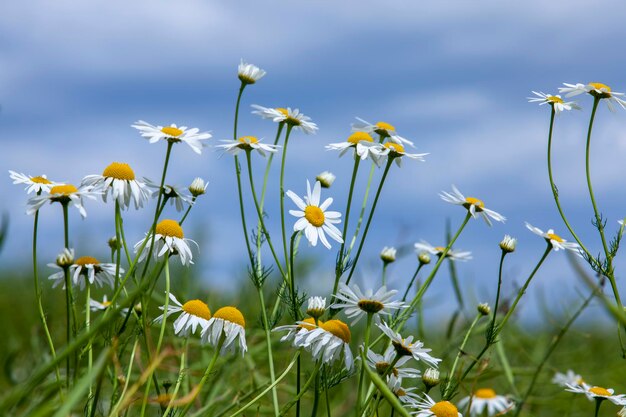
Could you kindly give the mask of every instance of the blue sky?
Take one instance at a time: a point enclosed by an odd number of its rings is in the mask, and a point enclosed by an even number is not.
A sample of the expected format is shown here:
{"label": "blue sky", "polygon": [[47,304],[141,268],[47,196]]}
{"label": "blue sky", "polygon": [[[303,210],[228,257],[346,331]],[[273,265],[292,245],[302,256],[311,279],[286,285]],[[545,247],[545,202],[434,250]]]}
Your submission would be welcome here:
{"label": "blue sky", "polygon": [[[302,195],[307,180],[326,169],[339,177],[327,194],[334,197],[333,209],[344,211],[351,162],[323,150],[326,144],[346,139],[355,116],[392,123],[402,135],[413,140],[419,152],[430,152],[425,164],[406,160],[403,168],[391,170],[356,279],[366,284],[378,279],[377,254],[384,245],[407,245],[424,238],[434,244],[442,241],[446,219],[457,225],[464,212],[439,200],[438,193],[455,184],[465,193],[480,198],[509,219],[491,228],[473,220],[456,247],[474,252],[474,260],[459,266],[462,285],[479,300],[492,299],[499,254],[498,243],[505,232],[519,238],[519,250],[506,262],[507,292],[519,285],[543,250],[543,242],[524,229],[524,220],[544,229],[553,227],[569,238],[558,218],[547,181],[545,154],[549,109],[525,102],[532,89],[553,93],[562,82],[602,81],[618,91],[626,91],[620,42],[626,35],[622,20],[626,7],[621,1],[597,1],[591,9],[587,1],[461,2],[344,1],[256,2],[172,2],[143,0],[133,2],[13,1],[0,16],[0,58],[0,132],[2,168],[78,183],[87,174],[98,173],[113,160],[129,162],[139,176],[159,177],[165,146],[147,144],[129,125],[140,118],[156,124],[180,123],[212,131],[215,142],[230,137],[237,88],[236,67],[241,57],[264,68],[269,75],[245,92],[239,132],[273,139],[275,125],[249,114],[251,104],[298,107],[321,127],[317,136],[295,135],[290,143],[286,187]],[[208,193],[192,212],[187,235],[204,243],[196,259],[199,274],[209,287],[233,290],[248,283],[240,272],[245,258],[239,222],[231,157],[208,148],[200,157],[184,146],[176,146],[169,182],[186,185],[197,175],[210,181]],[[561,116],[556,122],[554,169],[565,209],[594,251],[601,247],[590,226],[591,211],[584,182],[584,136],[591,103],[590,97],[579,97],[584,111]],[[593,143],[592,172],[599,203],[611,229],[623,215],[623,163],[626,153],[626,112],[609,113],[604,107],[599,111]],[[0,183],[3,198],[0,208],[11,215],[10,239],[1,256],[7,268],[28,260],[32,219],[24,214],[25,195],[7,179]],[[567,308],[580,286],[561,253],[551,255],[527,298],[560,296],[555,309]],[[75,245],[105,256],[107,239],[112,233],[112,206],[87,202],[88,218],[82,222],[76,212],[71,219]],[[62,246],[60,208],[51,205],[42,212],[42,259],[52,259]],[[302,253],[319,261],[314,274],[329,283],[335,251],[304,247]],[[406,281],[416,262],[411,255],[391,267],[392,286]],[[140,213],[128,212],[126,221],[129,240],[138,240],[148,225]],[[453,299],[446,270],[430,293],[430,303]],[[268,206],[270,227],[277,233],[277,192],[275,188]]]}

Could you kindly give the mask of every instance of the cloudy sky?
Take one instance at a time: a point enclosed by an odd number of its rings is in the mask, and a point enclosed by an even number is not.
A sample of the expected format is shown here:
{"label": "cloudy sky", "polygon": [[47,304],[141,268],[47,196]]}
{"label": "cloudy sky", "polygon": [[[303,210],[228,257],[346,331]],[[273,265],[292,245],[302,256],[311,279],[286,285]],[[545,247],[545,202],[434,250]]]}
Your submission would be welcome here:
{"label": "cloudy sky", "polygon": [[[562,82],[604,82],[617,91],[626,91],[623,73],[626,57],[620,53],[626,3],[618,0],[595,2],[592,9],[587,1],[464,2],[348,1],[257,2],[73,1],[14,1],[0,13],[0,113],[1,167],[35,175],[45,173],[52,179],[78,183],[87,174],[99,173],[112,161],[129,162],[138,175],[158,180],[165,150],[164,144],[150,145],[129,126],[139,118],[157,124],[178,123],[211,131],[215,140],[230,138],[237,87],[236,67],[241,57],[265,69],[269,75],[245,92],[239,132],[273,140],[275,125],[249,114],[250,104],[299,108],[321,127],[317,136],[295,135],[290,143],[286,187],[302,195],[308,179],[327,169],[339,177],[327,195],[334,196],[333,209],[344,211],[352,162],[324,150],[324,145],[346,139],[355,116],[394,124],[400,134],[415,141],[418,151],[430,153],[425,164],[407,160],[401,169],[391,169],[356,279],[369,286],[379,277],[378,251],[385,245],[407,246],[421,239],[441,244],[447,218],[455,228],[463,218],[463,210],[443,203],[437,194],[455,184],[468,195],[477,197],[509,219],[490,228],[480,221],[472,221],[455,246],[474,252],[474,260],[459,266],[461,284],[474,300],[492,299],[497,278],[498,244],[505,232],[519,238],[519,250],[506,261],[507,292],[519,285],[541,254],[545,244],[523,227],[526,220],[543,229],[553,227],[567,238],[550,194],[545,163],[549,109],[525,102],[532,89],[553,93]],[[175,147],[168,182],[187,186],[196,175],[210,180],[208,191],[193,210],[186,234],[202,243],[196,264],[198,274],[210,287],[232,290],[249,283],[241,273],[245,256],[237,210],[236,187],[231,157],[209,148],[199,157],[183,144]],[[554,171],[567,215],[593,251],[602,247],[589,222],[592,214],[584,180],[584,143],[592,99],[580,96],[583,111],[559,116],[554,133]],[[598,113],[592,146],[592,172],[598,201],[612,234],[624,214],[623,162],[626,157],[626,112],[609,113],[603,105]],[[32,219],[24,214],[26,196],[6,178],[0,185],[3,198],[0,208],[11,216],[10,238],[1,255],[4,269],[28,261]],[[83,222],[75,212],[71,218],[72,239],[79,252],[107,255],[106,241],[113,232],[113,206],[87,202],[88,218]],[[553,310],[565,309],[581,287],[561,252],[550,256],[528,298],[560,296]],[[52,259],[62,246],[60,207],[50,206],[42,210],[42,259]],[[335,251],[303,247],[301,254],[317,259],[314,274],[329,285]],[[429,303],[448,305],[454,300],[446,270],[430,292]],[[392,286],[400,286],[415,267],[415,256],[410,253],[389,270]],[[149,225],[142,214],[130,212],[126,216],[127,238],[137,241]],[[278,233],[277,190],[273,187],[267,207],[270,228]],[[367,172],[363,169],[359,184],[363,186]]]}

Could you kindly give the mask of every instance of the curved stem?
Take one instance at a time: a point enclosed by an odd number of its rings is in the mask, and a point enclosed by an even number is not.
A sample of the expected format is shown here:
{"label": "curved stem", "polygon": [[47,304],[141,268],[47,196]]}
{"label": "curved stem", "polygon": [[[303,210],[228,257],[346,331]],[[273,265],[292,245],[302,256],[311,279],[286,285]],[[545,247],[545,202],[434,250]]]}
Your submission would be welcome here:
{"label": "curved stem", "polygon": [[285,224],[284,195],[285,197],[284,184],[284,176],[288,142],[293,126],[294,125],[288,124],[287,127],[282,156],[281,161],[281,166],[279,182],[280,205],[281,225],[281,229],[283,245],[285,263],[287,264],[287,274],[289,277],[291,273],[289,265]]}
{"label": "curved stem", "polygon": [[502,250],[499,266],[498,280],[497,293],[493,311],[493,315],[491,323],[489,328],[489,332],[493,332],[495,330],[495,326],[496,320],[499,304],[501,290],[502,280],[502,275],[503,265],[504,259],[507,253],[506,251]]}
{"label": "curved stem", "polygon": [[420,262],[409,283],[402,298],[402,302],[404,302],[405,301],[412,286],[419,272],[423,266],[424,264]]}
{"label": "curved stem", "polygon": [[280,412],[279,416],[283,416],[295,403],[299,401],[302,396],[306,393],[311,384],[313,383],[316,378],[316,374],[318,373],[321,363],[321,361],[317,361],[316,367],[314,369],[308,380],[306,381],[301,390],[297,395],[296,398],[292,399]]}
{"label": "curved stem", "polygon": [[452,386],[452,380],[455,374],[456,368],[461,357],[464,353],[464,350],[469,337],[477,323],[483,315],[479,312],[472,322],[466,334],[465,335],[456,357],[453,363],[445,389],[442,396],[443,400],[450,400],[453,390],[451,390]]}
{"label": "curved stem", "polygon": [[[346,252],[345,258],[348,258],[355,244],[361,228],[364,215],[366,209],[372,182],[374,173],[375,171],[376,165],[372,162],[371,168],[366,186],[364,195],[355,232],[351,240],[350,246]],[[345,239],[345,236],[342,237]]]}
{"label": "curved stem", "polygon": [[272,344],[270,332],[270,326],[267,315],[264,298],[263,291],[261,286],[257,286],[263,325],[266,341],[268,358],[268,362],[270,373],[270,379],[272,386],[272,399],[274,410],[274,415],[278,417],[279,411],[279,407],[276,387],[275,386],[276,379],[274,365],[272,349]]}
{"label": "curved stem", "polygon": [[[366,361],[362,361],[361,366],[357,391],[357,400],[355,408],[355,416],[360,417],[361,403],[364,379],[365,369],[368,366]],[[369,343],[373,314],[368,312],[367,315],[366,330],[365,330],[363,351],[367,352],[369,348]]]}
{"label": "curved stem", "polygon": [[185,337],[184,345],[183,350],[181,356],[180,364],[179,373],[175,387],[170,400],[166,409],[163,414],[163,417],[168,417],[170,411],[173,406],[174,402],[176,398],[185,374],[186,364],[186,358],[188,343],[188,337]]}

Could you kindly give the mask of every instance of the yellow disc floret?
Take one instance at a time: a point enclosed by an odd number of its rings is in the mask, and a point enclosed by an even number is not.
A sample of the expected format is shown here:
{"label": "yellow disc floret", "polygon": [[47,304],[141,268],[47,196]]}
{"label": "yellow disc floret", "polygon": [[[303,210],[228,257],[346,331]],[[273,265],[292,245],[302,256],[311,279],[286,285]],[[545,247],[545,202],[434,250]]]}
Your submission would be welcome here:
{"label": "yellow disc floret", "polygon": [[335,336],[341,339],[346,343],[350,343],[351,337],[351,333],[347,325],[340,320],[334,319],[326,322],[320,325],[321,328],[331,333]]}
{"label": "yellow disc floret", "polygon": [[602,90],[605,92],[609,93],[611,92],[611,88],[607,85],[602,83],[595,82],[591,82],[588,84],[594,88],[594,89],[598,90]]}
{"label": "yellow disc floret", "polygon": [[553,233],[552,233],[545,234],[549,240],[553,240],[559,243],[563,243],[564,241],[564,239],[557,235]]}
{"label": "yellow disc floret", "polygon": [[100,263],[96,258],[89,256],[84,256],[75,260],[74,264],[83,266],[91,264],[93,265],[97,265]]}
{"label": "yellow disc floret", "polygon": [[177,221],[169,219],[165,219],[158,223],[156,227],[156,233],[162,235],[162,236],[175,237],[183,239],[184,235],[182,228]]}
{"label": "yellow disc floret", "polygon": [[561,104],[564,103],[563,99],[557,96],[547,96],[546,99],[549,103],[557,103]]}
{"label": "yellow disc floret", "polygon": [[288,117],[288,110],[285,108],[276,108],[275,110],[282,114],[286,117]]}
{"label": "yellow disc floret", "polygon": [[392,155],[403,154],[405,153],[404,147],[402,145],[392,142],[386,142],[383,146],[388,149],[390,150]]}
{"label": "yellow disc floret", "polygon": [[474,205],[476,208],[483,209],[485,206],[483,201],[479,199],[471,197],[466,197],[465,202],[466,200],[466,204],[470,205]]}
{"label": "yellow disc floret", "polygon": [[430,409],[436,417],[458,417],[458,408],[448,401],[441,401],[434,404]]}
{"label": "yellow disc floret", "polygon": [[[314,329],[317,327],[315,323],[315,319],[312,317],[310,317],[303,320],[302,319],[302,323],[298,324],[298,328],[303,328],[309,331]],[[318,322],[319,326],[323,326],[323,322],[321,320],[319,321]]]}
{"label": "yellow disc floret", "polygon": [[64,184],[66,185],[61,185],[55,186],[50,189],[50,194],[53,195],[60,195],[67,196],[73,193],[75,193],[79,190],[73,185],[69,184]]}
{"label": "yellow disc floret", "polygon": [[373,138],[368,133],[358,131],[360,132],[355,132],[353,133],[348,137],[347,142],[354,144],[356,144],[362,141],[371,142],[373,142]]}
{"label": "yellow disc floret", "polygon": [[395,131],[395,127],[392,125],[388,123],[380,121],[375,124],[376,128],[376,132],[380,134],[379,130],[383,130],[387,132],[392,131],[392,132]]}
{"label": "yellow disc floret", "polygon": [[474,392],[474,396],[478,398],[489,399],[494,398],[497,396],[495,391],[493,389],[489,388],[480,388]]}
{"label": "yellow disc floret", "polygon": [[127,163],[114,162],[107,166],[104,170],[102,176],[122,180],[126,180],[131,181],[135,179],[135,175],[133,170],[131,168]]}
{"label": "yellow disc floret", "polygon": [[173,137],[175,138],[180,136],[184,133],[183,132],[182,130],[172,126],[168,126],[161,129],[161,132],[168,136]]}
{"label": "yellow disc floret", "polygon": [[305,217],[312,225],[316,227],[320,227],[324,224],[325,218],[323,211],[319,207],[310,205],[305,207],[304,214],[305,212]]}
{"label": "yellow disc floret", "polygon": [[46,178],[42,176],[34,176],[36,177],[32,177],[31,180],[33,183],[46,184],[51,184],[53,183]]}
{"label": "yellow disc floret", "polygon": [[258,139],[256,137],[252,136],[243,136],[239,138],[239,142],[240,142],[243,144],[254,144],[258,143]]}
{"label": "yellow disc floret", "polygon": [[384,308],[384,304],[379,301],[375,300],[359,300],[357,304],[360,309],[368,313],[376,313],[380,311]]}
{"label": "yellow disc floret", "polygon": [[214,313],[213,318],[217,318],[221,319],[240,325],[241,327],[245,327],[245,321],[243,315],[237,308],[231,306],[227,306],[219,309]]}
{"label": "yellow disc floret", "polygon": [[198,299],[194,299],[186,302],[182,307],[183,311],[194,316],[202,318],[206,320],[210,320],[211,316],[210,310],[207,304]]}
{"label": "yellow disc floret", "polygon": [[595,386],[591,388],[590,387],[588,391],[596,395],[601,396],[605,396],[607,397],[612,395],[610,391],[609,392],[606,388]]}

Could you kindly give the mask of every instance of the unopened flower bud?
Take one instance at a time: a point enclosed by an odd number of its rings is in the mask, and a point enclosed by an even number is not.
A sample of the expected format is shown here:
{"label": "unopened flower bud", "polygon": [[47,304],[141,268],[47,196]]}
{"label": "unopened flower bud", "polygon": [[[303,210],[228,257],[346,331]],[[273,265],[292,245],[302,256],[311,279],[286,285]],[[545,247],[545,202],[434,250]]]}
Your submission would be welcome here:
{"label": "unopened flower bud", "polygon": [[320,317],[325,313],[326,307],[326,299],[322,297],[317,296],[309,298],[308,303],[307,314],[312,317],[316,319]]}
{"label": "unopened flower bud", "polygon": [[120,244],[115,236],[112,236],[108,241],[108,246],[109,246],[111,250],[115,251],[122,248]]}
{"label": "unopened flower bud", "polygon": [[195,197],[205,194],[205,191],[208,185],[202,178],[198,177],[193,180],[191,184],[188,188],[189,192]]}
{"label": "unopened flower bud", "polygon": [[386,264],[394,262],[396,259],[396,249],[393,247],[387,247],[385,246],[382,250],[380,254],[380,257],[382,261]]}
{"label": "unopened flower bud", "polygon": [[424,251],[425,252],[420,252],[418,255],[418,260],[420,263],[425,265],[430,263],[431,259],[429,253]]}
{"label": "unopened flower bud", "polygon": [[434,387],[440,383],[440,374],[438,370],[433,368],[430,368],[426,370],[422,376],[422,380],[427,389],[430,389]]}
{"label": "unopened flower bud", "polygon": [[483,315],[486,316],[490,314],[491,310],[489,305],[487,304],[489,303],[482,303],[477,306],[477,308],[478,312]]}
{"label": "unopened flower bud", "polygon": [[73,264],[74,260],[74,250],[72,249],[65,248],[62,253],[59,254],[56,259],[56,263],[59,267],[64,268],[66,268]]}
{"label": "unopened flower bud", "polygon": [[319,181],[322,188],[330,188],[334,181],[335,181],[336,177],[335,175],[328,171],[321,172],[316,178],[317,181]]}
{"label": "unopened flower bud", "polygon": [[517,240],[508,235],[505,235],[503,239],[500,243],[499,245],[503,252],[508,253],[514,252],[516,247]]}

